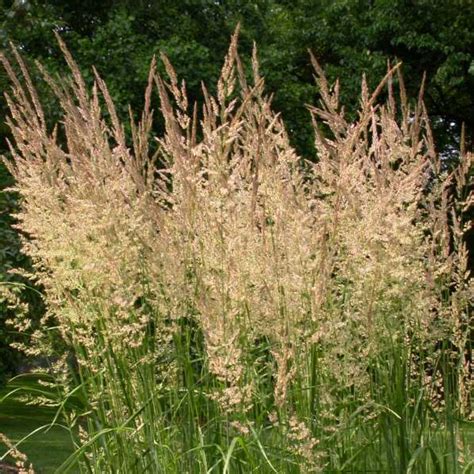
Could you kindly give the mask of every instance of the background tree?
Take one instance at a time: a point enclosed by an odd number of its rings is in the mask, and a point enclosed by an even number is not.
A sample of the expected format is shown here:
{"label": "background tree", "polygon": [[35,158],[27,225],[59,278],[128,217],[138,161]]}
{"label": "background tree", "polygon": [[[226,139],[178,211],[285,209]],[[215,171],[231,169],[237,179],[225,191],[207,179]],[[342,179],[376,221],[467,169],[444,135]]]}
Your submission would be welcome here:
{"label": "background tree", "polygon": [[309,83],[310,68],[307,59],[307,48],[311,48],[320,60],[331,79],[340,78],[344,92],[343,101],[351,112],[357,107],[361,73],[366,73],[369,82],[374,86],[386,70],[387,61],[403,61],[403,72],[409,96],[416,97],[424,73],[426,72],[425,100],[433,125],[438,148],[448,153],[458,148],[461,124],[465,122],[469,142],[472,147],[474,127],[474,7],[468,2],[420,0],[342,0],[338,1],[318,0],[279,1],[274,23],[280,32],[271,36],[276,42],[273,51],[283,57],[299,71],[298,76],[290,76],[287,84],[296,88],[302,83]]}
{"label": "background tree", "polygon": [[[0,18],[0,35],[4,49],[11,40],[20,46],[24,55],[31,60],[38,59],[51,71],[63,70],[64,64],[53,35],[55,29],[63,36],[86,76],[92,78],[91,66],[95,65],[109,85],[122,113],[126,115],[129,102],[136,109],[140,108],[144,83],[151,57],[162,50],[169,56],[181,76],[186,78],[191,98],[199,96],[201,80],[211,85],[217,77],[230,35],[239,21],[243,24],[239,47],[244,57],[249,55],[253,41],[257,41],[268,91],[275,94],[274,107],[283,113],[293,142],[302,154],[312,155],[312,142],[305,103],[314,101],[317,97],[307,51],[312,48],[332,80],[339,77],[344,86],[344,101],[349,113],[357,108],[361,74],[365,72],[370,84],[375,85],[386,71],[387,61],[401,60],[409,95],[416,96],[424,71],[427,75],[425,100],[434,125],[438,148],[448,151],[457,147],[461,124],[465,122],[470,142],[474,125],[474,8],[468,2],[420,0],[191,0],[168,1],[122,0],[83,1],[73,0],[4,0]],[[3,123],[0,133],[6,133]],[[6,80],[0,79],[3,89]]]}

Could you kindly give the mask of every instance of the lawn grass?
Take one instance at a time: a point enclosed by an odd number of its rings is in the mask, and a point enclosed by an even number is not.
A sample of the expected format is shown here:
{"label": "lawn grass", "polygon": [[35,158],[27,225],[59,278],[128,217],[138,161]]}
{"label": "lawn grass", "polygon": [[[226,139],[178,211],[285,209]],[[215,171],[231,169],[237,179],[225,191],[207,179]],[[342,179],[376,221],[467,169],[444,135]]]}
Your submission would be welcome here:
{"label": "lawn grass", "polygon": [[[11,388],[0,388],[0,431],[4,434],[13,442],[17,442],[36,430],[39,431],[19,445],[20,450],[27,455],[28,459],[32,463],[37,474],[46,474],[53,473],[65,460],[72,452],[73,448],[69,433],[59,426],[37,430],[41,427],[50,424],[56,413],[54,409],[46,407],[29,406],[13,397],[4,398],[11,390]],[[0,458],[5,454],[6,450],[5,446],[0,445]],[[11,462],[11,459],[6,459],[5,462]]]}

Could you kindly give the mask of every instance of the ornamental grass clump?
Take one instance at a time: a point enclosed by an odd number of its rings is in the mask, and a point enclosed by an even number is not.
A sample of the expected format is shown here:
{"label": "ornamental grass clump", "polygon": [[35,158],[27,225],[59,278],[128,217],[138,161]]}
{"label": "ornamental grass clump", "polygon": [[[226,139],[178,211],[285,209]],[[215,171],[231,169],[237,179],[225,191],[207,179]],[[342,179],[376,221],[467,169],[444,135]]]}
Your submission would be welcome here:
{"label": "ornamental grass clump", "polygon": [[[203,86],[203,105],[188,104],[185,81],[180,82],[165,55],[161,59],[168,78],[160,76],[153,61],[145,94],[145,106],[138,124],[130,113],[130,137],[117,113],[105,83],[96,72],[93,88],[88,88],[72,58],[60,39],[70,74],[56,79],[39,66],[63,110],[63,119],[50,130],[22,58],[13,50],[22,78],[4,57],[4,65],[14,85],[8,95],[12,160],[6,160],[22,202],[17,224],[24,237],[23,251],[31,257],[48,310],[40,324],[32,327],[19,312],[12,324],[31,332],[30,345],[21,347],[26,353],[48,355],[52,364],[48,374],[37,374],[49,396],[40,400],[58,406],[58,420],[66,426],[78,450],[59,468],[62,473],[76,465],[83,472],[105,473],[182,472],[314,472],[386,470],[392,472],[458,472],[473,459],[459,422],[472,416],[472,294],[465,237],[472,208],[472,154],[462,151],[459,166],[449,174],[435,151],[421,93],[415,107],[407,100],[398,64],[390,70],[372,94],[363,80],[359,118],[349,122],[339,102],[339,84],[330,85],[316,59],[312,58],[322,104],[309,107],[315,130],[316,162],[304,160],[292,149],[281,117],[272,110],[254,50],[250,74],[239,60],[235,33],[214,96]],[[163,135],[154,138],[152,104],[157,93],[165,128]]]}

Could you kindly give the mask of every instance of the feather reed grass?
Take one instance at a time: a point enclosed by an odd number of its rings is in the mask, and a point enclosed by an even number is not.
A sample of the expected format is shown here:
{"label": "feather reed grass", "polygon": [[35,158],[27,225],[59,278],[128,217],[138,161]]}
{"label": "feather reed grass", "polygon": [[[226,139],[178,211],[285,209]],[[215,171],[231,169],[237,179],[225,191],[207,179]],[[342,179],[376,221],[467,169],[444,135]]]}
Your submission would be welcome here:
{"label": "feather reed grass", "polygon": [[[130,113],[131,138],[127,136],[106,86],[98,73],[90,90],[65,46],[59,38],[70,73],[55,79],[38,65],[63,110],[63,120],[50,129],[24,62],[14,48],[13,54],[22,78],[5,57],[1,58],[13,84],[8,95],[13,160],[6,160],[22,202],[17,224],[24,236],[23,250],[32,259],[48,310],[40,324],[33,328],[21,310],[12,324],[30,333],[30,344],[21,347],[27,354],[48,356],[52,362],[48,375],[38,374],[48,396],[35,401],[55,405],[78,449],[57,472],[67,472],[75,466],[85,473],[191,472],[466,472],[473,460],[460,423],[472,418],[472,291],[465,238],[472,208],[472,154],[462,151],[458,167],[451,173],[444,172],[441,158],[435,151],[421,92],[415,106],[407,100],[398,64],[390,69],[376,91],[370,92],[363,80],[358,120],[348,122],[339,103],[339,83],[330,85],[316,59],[312,57],[321,105],[308,107],[315,127],[316,163],[299,158],[291,146],[281,117],[272,110],[254,51],[251,72],[245,71],[237,53],[237,31],[232,39],[214,98],[203,85],[202,105],[189,105],[185,88],[166,57],[161,57],[168,78],[158,75],[153,61],[145,94],[145,106],[138,124]],[[164,135],[154,139],[152,103],[157,92],[165,127]]]}

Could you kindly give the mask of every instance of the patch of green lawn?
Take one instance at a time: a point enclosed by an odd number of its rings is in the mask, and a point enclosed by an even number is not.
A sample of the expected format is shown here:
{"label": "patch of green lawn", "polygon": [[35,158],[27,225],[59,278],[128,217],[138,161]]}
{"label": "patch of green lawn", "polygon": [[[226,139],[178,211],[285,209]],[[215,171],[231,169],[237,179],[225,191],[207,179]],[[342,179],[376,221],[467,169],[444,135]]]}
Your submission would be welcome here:
{"label": "patch of green lawn", "polygon": [[[69,457],[73,450],[71,439],[69,433],[58,425],[50,428],[46,427],[40,430],[18,446],[20,450],[27,455],[37,474],[51,474]],[[29,434],[41,427],[50,424],[56,413],[53,408],[48,408],[25,405],[23,402],[11,397],[2,400],[11,389],[3,388],[0,392],[0,431],[8,437],[12,442],[16,443]],[[7,450],[4,445],[0,445],[0,459]],[[5,462],[13,462],[10,458]]]}

